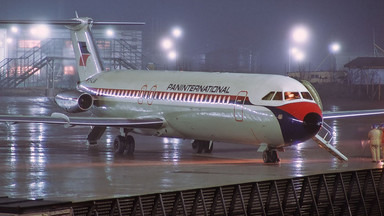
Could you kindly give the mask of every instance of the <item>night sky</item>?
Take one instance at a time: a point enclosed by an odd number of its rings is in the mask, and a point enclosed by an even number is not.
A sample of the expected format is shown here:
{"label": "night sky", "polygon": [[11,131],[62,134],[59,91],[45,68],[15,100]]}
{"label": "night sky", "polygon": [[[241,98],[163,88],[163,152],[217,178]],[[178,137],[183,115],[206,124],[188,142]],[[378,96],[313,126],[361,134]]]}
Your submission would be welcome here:
{"label": "night sky", "polygon": [[373,56],[373,37],[379,46],[384,47],[384,0],[378,0],[245,0],[112,0],[108,1],[92,0],[0,0],[0,19],[64,19],[73,18],[76,10],[82,16],[92,17],[95,21],[146,21],[146,26],[142,27],[145,35],[144,44],[148,50],[155,50],[155,46],[162,36],[174,25],[180,25],[184,30],[184,35],[182,40],[184,56],[191,56],[205,52],[233,47],[251,50],[259,56],[263,73],[284,73],[288,63],[288,53],[291,29],[298,24],[302,24],[310,28],[310,40],[306,46],[307,56],[304,63],[313,70],[328,53],[328,46],[331,42],[338,41],[342,47],[338,57],[340,63],[358,56]]}

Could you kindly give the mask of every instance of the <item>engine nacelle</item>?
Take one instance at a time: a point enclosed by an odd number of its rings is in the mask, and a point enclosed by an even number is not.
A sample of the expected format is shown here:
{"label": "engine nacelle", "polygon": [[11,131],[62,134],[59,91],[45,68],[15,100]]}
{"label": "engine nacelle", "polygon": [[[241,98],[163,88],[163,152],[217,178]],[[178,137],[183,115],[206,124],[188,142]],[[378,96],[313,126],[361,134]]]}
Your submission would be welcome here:
{"label": "engine nacelle", "polygon": [[70,92],[65,92],[57,94],[55,97],[55,101],[57,105],[64,109],[68,112],[73,113],[83,112],[89,110],[92,106],[94,101],[92,96],[89,94],[81,92],[75,91],[68,91]]}

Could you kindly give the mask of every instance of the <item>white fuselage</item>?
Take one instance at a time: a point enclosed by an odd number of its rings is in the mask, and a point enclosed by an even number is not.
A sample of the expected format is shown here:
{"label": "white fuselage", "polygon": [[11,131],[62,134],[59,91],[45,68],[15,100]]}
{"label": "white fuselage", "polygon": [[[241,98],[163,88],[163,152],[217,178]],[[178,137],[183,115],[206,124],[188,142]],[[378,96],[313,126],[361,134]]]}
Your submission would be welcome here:
{"label": "white fuselage", "polygon": [[[99,116],[120,117],[133,119],[152,118],[162,118],[166,123],[160,130],[135,130],[135,132],[151,135],[192,139],[220,141],[253,144],[265,143],[275,148],[285,146],[309,138],[305,133],[300,140],[294,140],[283,134],[283,121],[290,123],[292,119],[288,120],[288,116],[295,116],[294,125],[298,121],[302,123],[304,117],[307,113],[314,112],[321,116],[321,112],[315,101],[301,97],[293,99],[282,98],[281,100],[271,99],[262,99],[270,92],[309,92],[300,82],[288,77],[277,75],[250,74],[164,71],[113,71],[97,74],[83,82],[79,86],[79,90],[89,93],[94,97],[95,101],[93,109],[94,114]],[[279,115],[275,109],[284,111]]]}

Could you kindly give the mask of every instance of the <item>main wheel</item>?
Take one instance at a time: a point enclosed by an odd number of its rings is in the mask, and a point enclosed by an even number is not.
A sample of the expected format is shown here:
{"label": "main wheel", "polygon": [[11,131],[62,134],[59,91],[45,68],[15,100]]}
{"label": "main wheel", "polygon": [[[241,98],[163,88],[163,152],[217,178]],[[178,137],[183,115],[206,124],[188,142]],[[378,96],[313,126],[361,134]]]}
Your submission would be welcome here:
{"label": "main wheel", "polygon": [[195,152],[200,154],[201,153],[203,152],[203,146],[202,144],[203,142],[199,140],[194,140],[192,143],[192,147],[194,151],[195,149]]}
{"label": "main wheel", "polygon": [[205,142],[204,143],[204,149],[205,153],[212,153],[213,149],[213,141],[207,141]]}
{"label": "main wheel", "polygon": [[125,137],[124,137],[120,135],[116,136],[116,137],[114,141],[114,149],[116,154],[123,154],[125,150],[127,145],[126,142],[127,144]]}
{"label": "main wheel", "polygon": [[135,141],[133,137],[129,135],[126,137],[126,141],[127,145],[126,147],[128,154],[133,154],[135,150]]}

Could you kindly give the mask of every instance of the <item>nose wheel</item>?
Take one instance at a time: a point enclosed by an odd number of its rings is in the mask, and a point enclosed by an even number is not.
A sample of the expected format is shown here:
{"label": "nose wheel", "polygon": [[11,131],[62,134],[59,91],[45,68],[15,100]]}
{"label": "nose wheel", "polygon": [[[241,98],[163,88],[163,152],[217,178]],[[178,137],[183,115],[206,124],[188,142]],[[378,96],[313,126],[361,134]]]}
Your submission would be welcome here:
{"label": "nose wheel", "polygon": [[196,152],[197,153],[211,153],[213,149],[213,141],[206,141],[198,140],[194,140],[192,143],[192,147]]}
{"label": "nose wheel", "polygon": [[276,163],[280,162],[280,159],[277,153],[276,149],[268,149],[264,151],[263,152],[263,159],[264,163]]}

